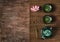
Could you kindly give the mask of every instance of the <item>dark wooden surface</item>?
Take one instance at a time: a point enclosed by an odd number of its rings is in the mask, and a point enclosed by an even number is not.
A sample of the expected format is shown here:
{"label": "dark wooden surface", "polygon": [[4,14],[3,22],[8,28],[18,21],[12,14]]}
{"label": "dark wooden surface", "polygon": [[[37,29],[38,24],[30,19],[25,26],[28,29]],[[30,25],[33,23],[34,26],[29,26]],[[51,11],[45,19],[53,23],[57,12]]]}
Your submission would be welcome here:
{"label": "dark wooden surface", "polygon": [[[60,0],[0,0],[0,42],[60,42]],[[54,4],[55,7],[55,11],[50,13],[44,13],[42,10],[34,13],[34,12],[29,11],[30,8],[29,7],[33,5],[38,5],[42,6],[47,3],[48,3]],[[54,36],[52,38],[44,40],[41,39],[40,30],[43,29],[41,28],[45,26],[50,26],[55,27],[54,30],[55,28],[54,32]],[[43,23],[43,19],[42,19],[44,15],[54,15],[52,16],[56,17],[56,21],[50,24],[45,24]],[[35,31],[38,30],[38,32]]]}
{"label": "dark wooden surface", "polygon": [[[30,38],[31,42],[60,42],[60,0],[30,0],[30,6],[34,5],[38,5],[42,6],[47,3],[50,3],[54,5],[55,9],[54,11],[50,13],[46,13],[42,10],[41,10],[37,12],[30,12]],[[40,33],[41,29],[45,26],[50,26],[54,27],[55,31],[54,29],[54,34],[52,38],[43,40],[41,38],[41,34]],[[54,19],[56,20],[52,23],[50,24],[44,24],[43,21],[43,16],[46,15],[51,15],[55,17]],[[38,31],[37,32],[37,30],[38,30]]]}
{"label": "dark wooden surface", "polygon": [[29,19],[30,21],[29,14],[29,7],[28,0],[0,0],[0,42],[29,42]]}

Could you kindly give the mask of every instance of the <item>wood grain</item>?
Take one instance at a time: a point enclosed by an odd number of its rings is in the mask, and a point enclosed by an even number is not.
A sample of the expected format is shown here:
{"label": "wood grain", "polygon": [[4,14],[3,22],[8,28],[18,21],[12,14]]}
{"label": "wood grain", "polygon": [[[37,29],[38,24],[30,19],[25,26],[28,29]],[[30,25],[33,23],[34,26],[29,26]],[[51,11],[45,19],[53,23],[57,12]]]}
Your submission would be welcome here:
{"label": "wood grain", "polygon": [[30,20],[29,15],[29,5],[27,1],[29,0],[0,0],[0,42],[29,42],[29,18]]}

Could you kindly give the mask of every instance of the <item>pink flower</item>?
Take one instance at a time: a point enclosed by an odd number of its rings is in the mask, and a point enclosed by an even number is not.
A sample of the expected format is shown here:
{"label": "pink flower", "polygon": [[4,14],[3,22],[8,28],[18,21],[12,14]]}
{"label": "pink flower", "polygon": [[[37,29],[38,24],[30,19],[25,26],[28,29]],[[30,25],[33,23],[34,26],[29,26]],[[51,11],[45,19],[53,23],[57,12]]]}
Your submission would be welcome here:
{"label": "pink flower", "polygon": [[32,6],[31,9],[32,12],[35,12],[39,10],[39,6],[35,5],[36,6]]}

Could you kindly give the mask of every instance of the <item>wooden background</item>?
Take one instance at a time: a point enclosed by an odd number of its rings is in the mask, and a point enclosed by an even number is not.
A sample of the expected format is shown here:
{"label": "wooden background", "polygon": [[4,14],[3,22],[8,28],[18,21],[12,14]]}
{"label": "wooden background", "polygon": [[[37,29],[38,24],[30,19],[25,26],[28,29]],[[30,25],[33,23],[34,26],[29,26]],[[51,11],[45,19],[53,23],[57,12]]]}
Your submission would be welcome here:
{"label": "wooden background", "polygon": [[[54,11],[50,13],[46,13],[42,10],[41,10],[37,12],[31,12],[30,10],[30,38],[31,42],[60,42],[60,0],[30,0],[29,3],[30,1],[30,6],[35,5],[43,6],[45,4],[50,3],[54,5],[55,10]],[[41,34],[40,33],[41,29],[45,26],[50,26],[54,27],[54,33],[52,38],[43,40],[41,38]],[[43,21],[43,16],[45,15],[51,15],[55,17],[54,19],[55,21],[53,23],[49,24],[44,24]]]}
{"label": "wooden background", "polygon": [[[60,42],[60,0],[0,0],[0,42],[52,42],[50,41],[55,42]],[[35,13],[30,11],[30,6],[34,5],[38,5],[42,6],[47,3],[50,3],[54,5],[55,9],[55,11],[50,13],[46,13],[42,11],[44,10],[39,10],[41,11],[35,12]],[[54,36],[52,38],[44,40],[41,39],[40,30],[45,26],[50,26],[54,27],[55,31],[54,29]],[[44,24],[43,21],[43,16],[45,15],[53,15],[56,19],[53,23],[49,24]],[[36,31],[37,30],[39,31]]]}
{"label": "wooden background", "polygon": [[29,19],[30,21],[29,12],[29,7],[28,0],[0,0],[0,42],[29,42]]}

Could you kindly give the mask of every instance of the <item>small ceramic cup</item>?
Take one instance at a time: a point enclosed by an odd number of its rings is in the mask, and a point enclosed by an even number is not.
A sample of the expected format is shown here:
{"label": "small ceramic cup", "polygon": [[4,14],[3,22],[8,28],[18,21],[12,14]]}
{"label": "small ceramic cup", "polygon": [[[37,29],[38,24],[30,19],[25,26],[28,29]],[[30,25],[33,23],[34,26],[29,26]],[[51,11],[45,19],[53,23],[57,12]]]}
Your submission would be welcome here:
{"label": "small ceramic cup", "polygon": [[52,16],[48,15],[45,15],[43,18],[43,22],[47,24],[52,23],[53,19]]}
{"label": "small ceramic cup", "polygon": [[51,13],[53,9],[53,5],[51,4],[44,4],[46,5],[42,5],[44,6],[42,7],[44,12],[49,13],[50,11]]}
{"label": "small ceramic cup", "polygon": [[53,32],[52,31],[52,27],[48,26],[46,26],[42,28],[41,33],[41,38],[43,39],[50,38],[51,37]]}

